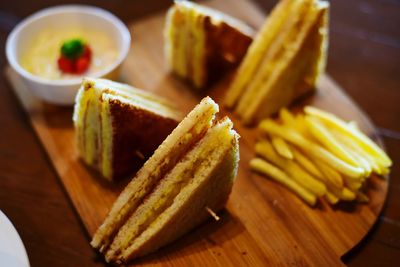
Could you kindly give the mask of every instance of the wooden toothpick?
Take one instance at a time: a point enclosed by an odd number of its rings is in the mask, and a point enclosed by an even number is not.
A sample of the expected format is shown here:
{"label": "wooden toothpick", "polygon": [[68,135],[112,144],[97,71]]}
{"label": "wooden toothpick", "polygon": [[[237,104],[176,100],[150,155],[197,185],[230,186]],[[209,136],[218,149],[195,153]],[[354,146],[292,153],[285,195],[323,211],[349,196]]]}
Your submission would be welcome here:
{"label": "wooden toothpick", "polygon": [[220,219],[220,218],[213,210],[206,206],[205,208],[208,213],[217,221],[221,220]]}

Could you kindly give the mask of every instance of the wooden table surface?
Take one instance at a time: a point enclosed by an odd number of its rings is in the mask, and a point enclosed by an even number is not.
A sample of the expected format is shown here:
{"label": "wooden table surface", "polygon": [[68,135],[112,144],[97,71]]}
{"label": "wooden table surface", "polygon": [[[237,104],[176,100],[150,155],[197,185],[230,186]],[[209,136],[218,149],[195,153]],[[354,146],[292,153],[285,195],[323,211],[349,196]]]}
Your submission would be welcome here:
{"label": "wooden table surface", "polygon": [[[395,196],[400,193],[399,168],[400,154],[400,74],[398,69],[400,61],[400,2],[395,0],[331,0],[331,37],[327,71],[364,110],[378,127],[390,156],[395,162],[391,175],[390,190],[386,206],[376,225],[362,243],[344,257],[343,261],[350,266],[400,266],[400,198]],[[0,208],[11,220],[20,234],[26,248],[32,266],[104,266],[89,245],[85,230],[41,145],[30,126],[28,119],[4,77],[0,74]],[[57,1],[44,0],[30,1],[13,0],[0,2],[0,50],[4,51],[6,37],[12,28],[20,19],[42,8],[52,5]],[[160,0],[147,0],[145,6],[141,0],[121,1],[101,1],[85,1],[87,3],[107,8],[127,22],[131,22],[146,15],[169,6],[171,2]],[[276,1],[258,0],[260,7],[267,13]],[[0,55],[0,68],[4,69],[6,61],[3,51]]]}

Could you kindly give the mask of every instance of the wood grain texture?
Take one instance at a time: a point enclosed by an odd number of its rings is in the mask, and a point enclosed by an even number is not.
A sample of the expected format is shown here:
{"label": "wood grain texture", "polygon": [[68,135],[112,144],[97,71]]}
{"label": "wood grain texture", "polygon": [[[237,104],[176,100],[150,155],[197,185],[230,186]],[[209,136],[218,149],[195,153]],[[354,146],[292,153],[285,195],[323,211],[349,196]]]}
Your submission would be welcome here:
{"label": "wood grain texture", "polygon": [[[138,263],[161,265],[166,262],[176,266],[191,264],[213,264],[261,266],[268,265],[284,265],[323,266],[340,264],[340,257],[361,240],[373,224],[382,208],[387,191],[388,182],[374,177],[369,192],[372,201],[367,205],[343,205],[333,209],[324,203],[313,210],[285,189],[273,182],[250,172],[248,162],[254,156],[253,147],[257,134],[254,129],[245,128],[231,116],[241,137],[241,160],[238,178],[226,209],[222,215],[222,222],[208,222],[198,229],[157,253],[142,259]],[[89,233],[92,234],[105,217],[108,210],[123,184],[115,186],[105,183],[86,169],[78,159],[73,141],[73,132],[71,118],[71,109],[62,109],[42,104],[34,99],[17,79],[11,79],[28,114],[35,130],[46,149],[68,193]],[[209,94],[220,104],[230,78],[228,77],[203,94],[194,94],[188,87],[167,73],[162,54],[162,39],[163,13],[137,22],[131,25],[134,43],[132,50],[124,65],[122,79],[138,87],[142,87],[173,100],[187,113],[204,95]],[[363,129],[374,137],[376,133],[373,126],[367,118],[331,79],[325,76],[321,81],[318,93],[304,100],[333,112],[344,118],[357,120]],[[220,0],[207,3],[242,19],[258,29],[263,20],[263,15],[250,3],[243,1],[234,1]],[[222,109],[221,115],[229,113]]]}

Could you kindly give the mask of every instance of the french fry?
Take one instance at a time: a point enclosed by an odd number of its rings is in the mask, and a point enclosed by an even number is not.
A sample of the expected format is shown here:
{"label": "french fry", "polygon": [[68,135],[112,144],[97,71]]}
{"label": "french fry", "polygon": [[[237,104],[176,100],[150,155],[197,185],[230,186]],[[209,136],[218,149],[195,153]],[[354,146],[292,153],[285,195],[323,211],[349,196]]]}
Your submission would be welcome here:
{"label": "french fry", "polygon": [[344,178],[345,182],[345,183],[348,188],[352,191],[354,192],[358,192],[362,187],[363,183],[358,181],[346,180],[346,177],[345,180]]}
{"label": "french fry", "polygon": [[342,160],[338,158],[328,151],[319,145],[308,140],[295,131],[286,127],[281,126],[271,120],[265,120],[260,123],[259,128],[266,133],[278,136],[298,146],[315,158],[325,162],[327,164],[338,171],[350,177],[355,178],[359,178],[364,174],[364,170],[361,168],[352,166]]}
{"label": "french fry", "polygon": [[352,151],[359,156],[359,157],[364,159],[364,161],[367,161],[369,166],[368,169],[370,169],[380,175],[382,174],[382,170],[380,166],[376,163],[375,158],[373,157],[356,144],[354,142],[350,137],[340,132],[334,130],[332,131],[335,137],[341,141],[344,146],[348,147],[349,150]]}
{"label": "french fry", "polygon": [[303,110],[308,114],[316,117],[321,119],[328,125],[335,128],[351,137],[351,138],[365,149],[369,153],[377,157],[379,163],[384,167],[389,167],[392,165],[392,161],[382,149],[377,145],[368,137],[363,133],[356,128],[348,125],[348,124],[338,118],[334,115],[329,113],[313,107],[308,106]]}
{"label": "french fry", "polygon": [[356,194],[350,190],[346,187],[345,186],[342,190],[342,194],[340,199],[348,201],[351,201],[355,199],[356,198]]}
{"label": "french fry", "polygon": [[283,123],[283,124],[287,125],[291,125],[295,123],[295,119],[293,115],[285,108],[281,108],[279,112],[279,116]]}
{"label": "french fry", "polygon": [[343,180],[341,176],[338,172],[333,169],[328,165],[323,162],[317,160],[317,161],[314,162],[317,167],[321,172],[322,173],[325,180],[331,187],[339,188],[343,188]]}
{"label": "french fry", "polygon": [[334,205],[338,203],[339,199],[339,198],[334,195],[334,194],[329,191],[327,191],[327,194],[325,196],[326,199],[330,204]]}
{"label": "french fry", "polygon": [[350,201],[354,200],[356,198],[356,194],[350,190],[348,188],[344,187],[341,192],[340,200],[341,198],[341,200]]}
{"label": "french fry", "polygon": [[261,121],[259,128],[264,134],[262,140],[255,145],[256,154],[262,158],[253,159],[250,164],[253,169],[269,176],[285,185],[297,194],[310,205],[314,205],[317,197],[324,197],[329,204],[334,205],[340,201],[349,201],[368,202],[369,198],[362,192],[369,177],[374,173],[383,176],[388,173],[392,162],[385,152],[368,137],[360,131],[359,127],[355,121],[346,122],[327,112],[309,106],[304,109],[305,114],[293,114],[285,108],[281,109],[279,114],[280,118],[279,122],[268,119]]}
{"label": "french fry", "polygon": [[318,196],[323,196],[326,192],[326,186],[320,181],[316,179],[303,170],[298,164],[293,161],[279,156],[275,151],[272,146],[269,142],[264,141],[257,143],[255,149],[257,154],[261,156],[270,162],[271,162],[281,169],[283,169],[298,183],[304,187],[309,191]]}
{"label": "french fry", "polygon": [[322,144],[331,152],[339,158],[355,167],[359,165],[359,162],[340,144],[324,126],[324,125],[315,118],[310,116],[306,116],[305,121],[309,127],[310,131],[315,138]]}
{"label": "french fry", "polygon": [[347,188],[345,187],[341,188],[343,189],[336,189],[332,188],[330,189],[332,193],[332,194],[339,198],[340,200],[347,201],[351,201],[356,199],[356,194]]}
{"label": "french fry", "polygon": [[307,203],[312,206],[316,205],[316,200],[317,200],[316,196],[301,186],[287,175],[286,173],[274,166],[263,160],[259,158],[255,158],[250,161],[250,167],[254,170],[269,177],[282,184],[294,192],[302,199]]}
{"label": "french fry", "polygon": [[358,162],[359,165],[358,166],[364,169],[365,173],[365,175],[363,176],[368,177],[372,172],[372,167],[371,165],[366,158],[362,157],[361,155],[357,153],[353,150],[344,145],[343,146],[347,151],[348,153],[352,155],[354,159]]}
{"label": "french fry", "polygon": [[301,114],[294,114],[290,113],[290,111],[283,107],[280,111],[280,118],[283,126],[288,127],[295,129],[300,133],[308,137],[307,125],[304,124],[304,116]]}
{"label": "french fry", "polygon": [[305,156],[296,148],[292,145],[290,148],[294,156],[295,161],[300,165],[307,171],[312,175],[320,180],[323,179],[323,175],[311,160],[310,160]]}
{"label": "french fry", "polygon": [[293,159],[293,154],[287,143],[281,138],[280,137],[272,136],[271,139],[272,144],[277,153],[283,157],[289,159]]}
{"label": "french fry", "polygon": [[302,134],[304,137],[308,137],[309,133],[308,135],[307,125],[304,122],[304,116],[300,114],[298,114],[295,119],[295,121],[293,125],[293,127],[297,132]]}

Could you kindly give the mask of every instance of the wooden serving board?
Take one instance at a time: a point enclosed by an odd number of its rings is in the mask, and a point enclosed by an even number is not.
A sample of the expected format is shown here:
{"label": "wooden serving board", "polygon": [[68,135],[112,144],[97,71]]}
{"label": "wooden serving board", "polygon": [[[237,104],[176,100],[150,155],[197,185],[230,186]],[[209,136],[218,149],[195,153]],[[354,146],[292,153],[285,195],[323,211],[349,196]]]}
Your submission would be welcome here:
{"label": "wooden serving board", "polygon": [[[257,136],[256,130],[243,127],[235,118],[221,106],[221,115],[228,115],[233,119],[236,129],[241,135],[240,144],[241,158],[238,176],[228,203],[218,222],[211,219],[195,230],[170,245],[151,255],[135,261],[137,265],[174,266],[218,266],[333,266],[342,265],[340,258],[360,241],[364,237],[375,222],[383,206],[388,191],[388,180],[372,177],[368,192],[371,200],[369,204],[343,204],[333,207],[321,202],[316,208],[310,208],[292,193],[278,184],[264,177],[252,173],[249,168],[249,161],[254,155],[253,147]],[[14,89],[27,113],[34,128],[55,167],[62,182],[90,236],[94,233],[105,217],[112,204],[125,184],[112,185],[105,182],[87,169],[78,158],[74,142],[74,132],[71,119],[73,109],[56,107],[44,104],[33,97],[29,91],[13,72],[9,68],[6,73]],[[196,94],[187,86],[168,73],[164,62],[162,33],[165,12],[138,21],[130,25],[133,43],[131,51],[122,69],[121,77],[123,81],[173,100],[185,112],[190,111],[204,95],[209,95],[221,104],[230,79],[229,75],[208,91]],[[323,76],[319,84],[317,93],[303,101],[328,110],[344,118],[357,121],[362,129],[378,141],[375,128],[364,113],[359,108],[329,76]],[[264,20],[264,14],[250,2],[242,1],[217,0],[206,3],[241,19],[258,29]]]}

